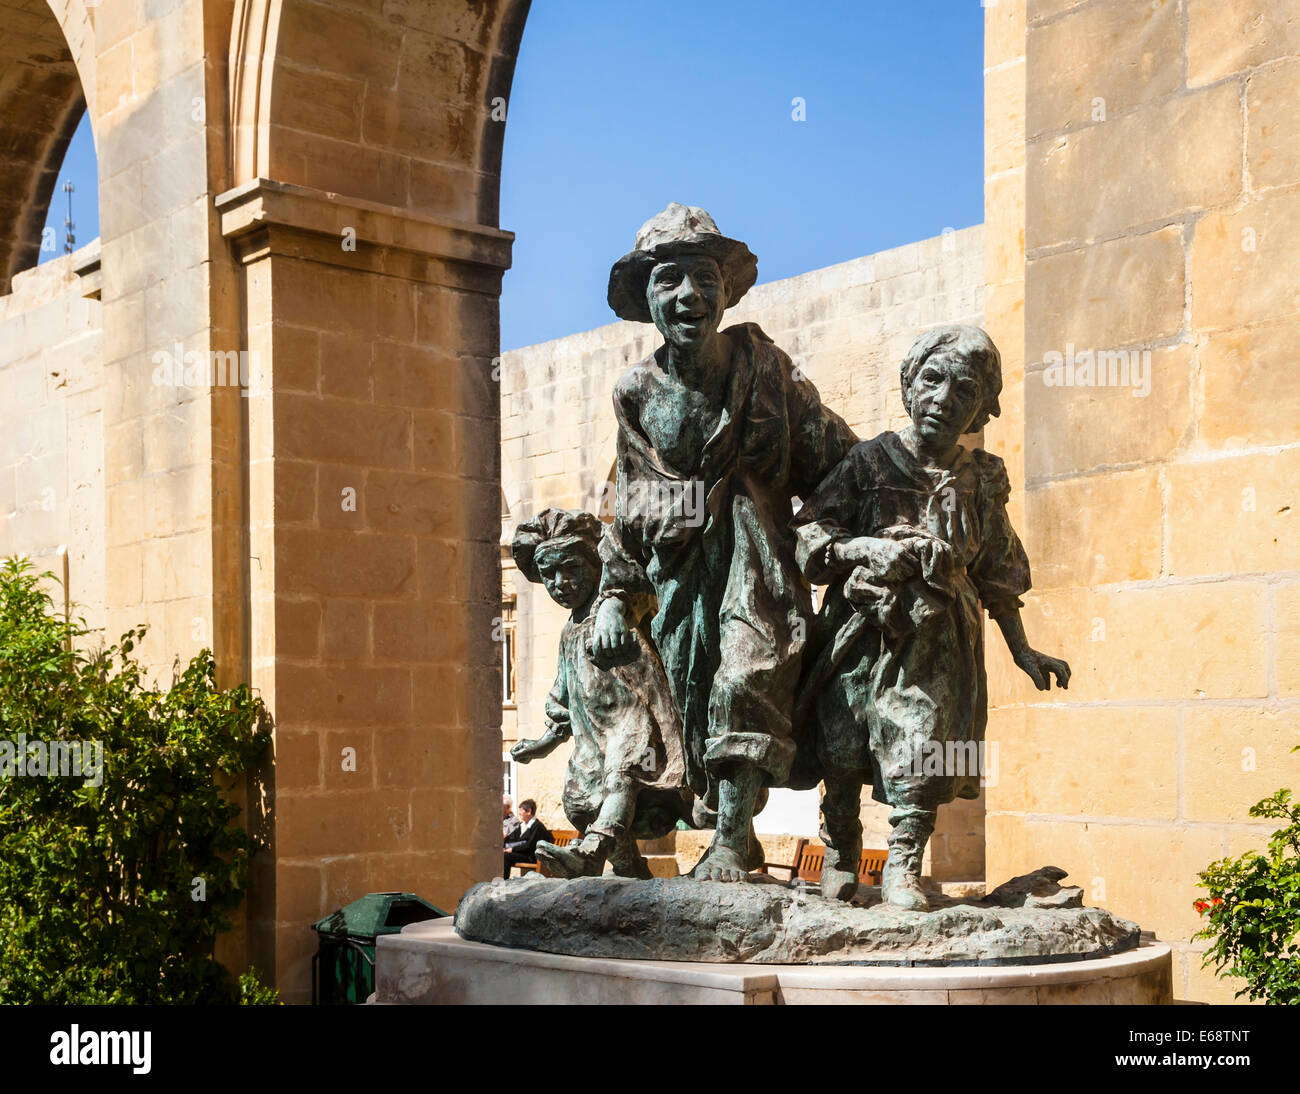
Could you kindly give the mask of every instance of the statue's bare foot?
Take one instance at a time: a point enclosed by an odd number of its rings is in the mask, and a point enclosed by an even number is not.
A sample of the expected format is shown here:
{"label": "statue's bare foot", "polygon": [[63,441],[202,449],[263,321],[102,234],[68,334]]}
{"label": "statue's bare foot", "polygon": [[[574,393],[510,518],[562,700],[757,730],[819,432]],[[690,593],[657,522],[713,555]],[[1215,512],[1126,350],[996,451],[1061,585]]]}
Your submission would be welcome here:
{"label": "statue's bare foot", "polygon": [[538,861],[553,876],[561,878],[571,878],[600,875],[604,867],[605,855],[599,843],[584,842],[564,849],[548,842],[538,842],[535,852]]}
{"label": "statue's bare foot", "polygon": [[729,847],[720,843],[715,843],[696,867],[693,875],[695,879],[704,881],[741,882],[747,881],[748,876],[744,858]]}

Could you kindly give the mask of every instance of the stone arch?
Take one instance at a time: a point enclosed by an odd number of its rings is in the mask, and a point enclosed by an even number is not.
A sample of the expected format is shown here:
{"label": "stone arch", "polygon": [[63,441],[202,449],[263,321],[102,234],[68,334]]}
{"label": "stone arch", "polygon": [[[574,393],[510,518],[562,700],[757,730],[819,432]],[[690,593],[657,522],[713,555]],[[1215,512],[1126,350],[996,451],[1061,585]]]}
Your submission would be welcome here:
{"label": "stone arch", "polygon": [[0,165],[0,293],[8,293],[13,275],[38,263],[41,234],[63,158],[75,129],[89,106],[93,125],[96,75],[93,27],[81,0],[9,0],[0,10],[0,118],[4,119],[6,151]]}
{"label": "stone arch", "polygon": [[377,13],[325,0],[238,0],[232,22],[229,62],[230,186],[237,187],[264,178],[426,215],[497,227],[500,164],[510,83],[530,0],[456,0],[434,4],[413,0],[398,0]]}

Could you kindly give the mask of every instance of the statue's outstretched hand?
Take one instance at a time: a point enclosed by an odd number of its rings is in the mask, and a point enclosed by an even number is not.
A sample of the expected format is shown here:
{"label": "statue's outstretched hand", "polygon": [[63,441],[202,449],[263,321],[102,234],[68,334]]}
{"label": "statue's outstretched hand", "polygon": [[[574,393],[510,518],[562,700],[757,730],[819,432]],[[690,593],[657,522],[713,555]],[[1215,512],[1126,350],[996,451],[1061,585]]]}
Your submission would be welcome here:
{"label": "statue's outstretched hand", "polygon": [[1015,662],[1033,681],[1038,690],[1050,690],[1052,677],[1055,676],[1057,684],[1061,689],[1067,689],[1071,673],[1068,663],[1063,660],[1052,657],[1027,647],[1015,656]]}
{"label": "statue's outstretched hand", "polygon": [[549,733],[539,739],[522,740],[511,748],[511,757],[521,763],[527,763],[533,759],[544,757],[554,750],[560,742],[559,737]]}

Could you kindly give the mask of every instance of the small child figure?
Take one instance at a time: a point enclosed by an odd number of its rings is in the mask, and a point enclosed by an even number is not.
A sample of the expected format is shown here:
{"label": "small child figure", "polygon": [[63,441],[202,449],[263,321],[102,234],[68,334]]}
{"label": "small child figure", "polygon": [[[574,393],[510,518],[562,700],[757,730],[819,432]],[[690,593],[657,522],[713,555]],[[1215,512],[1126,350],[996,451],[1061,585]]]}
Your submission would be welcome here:
{"label": "small child figure", "polygon": [[521,763],[547,755],[571,735],[574,742],[562,798],[567,818],[582,835],[581,841],[565,849],[543,841],[536,847],[538,861],[557,877],[599,876],[607,860],[619,876],[649,879],[652,875],[635,839],[663,836],[690,813],[680,721],[672,704],[668,680],[652,645],[636,636],[615,664],[597,664],[590,652],[601,573],[598,547],[603,525],[590,513],[549,508],[517,527],[511,553],[526,578],[543,584],[554,601],[572,612],[561,633],[556,681],[546,701],[547,733],[539,739],[520,741],[510,754]]}
{"label": "small child figure", "polygon": [[860,797],[864,783],[871,783],[874,799],[891,804],[889,854],[882,881],[882,897],[888,904],[920,911],[929,906],[920,882],[921,860],[941,803],[978,796],[987,709],[981,606],[996,620],[1016,662],[1040,690],[1069,685],[1068,664],[1030,648],[1020,619],[1021,595],[1031,588],[1028,559],[1005,511],[1011,485],[1002,459],[958,444],[960,436],[978,431],[1000,411],[1000,354],[983,329],[945,325],[919,338],[901,365],[903,402],[912,420],[910,427],[857,444],[825,479],[795,517],[798,564],[812,583],[829,585],[819,617],[823,648],[802,690],[800,712],[814,715],[818,757],[826,777],[822,813],[827,851],[821,881],[822,894],[848,901],[857,888],[857,864],[861,849]]}

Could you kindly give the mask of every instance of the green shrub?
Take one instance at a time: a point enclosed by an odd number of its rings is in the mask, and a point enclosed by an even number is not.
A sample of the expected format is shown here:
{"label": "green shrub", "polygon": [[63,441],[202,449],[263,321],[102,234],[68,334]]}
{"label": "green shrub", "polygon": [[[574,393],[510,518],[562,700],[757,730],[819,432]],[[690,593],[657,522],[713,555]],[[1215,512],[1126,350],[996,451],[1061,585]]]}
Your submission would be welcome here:
{"label": "green shrub", "polygon": [[1198,875],[1210,898],[1195,901],[1196,910],[1208,918],[1208,925],[1193,937],[1212,942],[1202,961],[1207,967],[1212,961],[1218,975],[1244,978],[1247,984],[1235,994],[1274,1004],[1300,1004],[1300,805],[1292,804],[1291,790],[1283,789],[1250,808],[1250,816],[1285,820],[1286,826],[1272,833],[1267,854],[1249,852],[1236,859],[1224,858]]}
{"label": "green shrub", "polygon": [[239,977],[238,985],[239,991],[239,1004],[244,1005],[282,1005],[282,1001],[279,996],[278,991],[262,983],[255,967],[251,968]]}
{"label": "green shrub", "polygon": [[[194,1003],[271,1001],[273,994],[248,976],[237,982],[214,958],[214,943],[244,896],[248,862],[259,843],[236,822],[240,811],[227,792],[234,780],[260,759],[270,739],[264,709],[246,686],[218,690],[213,659],[207,650],[195,657],[169,690],[148,688],[131,653],[144,630],[129,631],[118,644],[95,654],[77,647],[86,629],[57,615],[46,587],[24,562],[10,559],[0,564],[0,1003]],[[81,776],[40,777],[51,742],[100,742],[103,762],[99,775],[86,763]],[[24,742],[29,754],[20,768],[19,743]]]}

